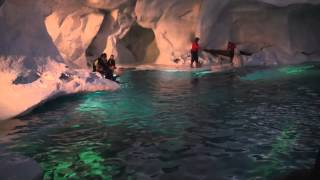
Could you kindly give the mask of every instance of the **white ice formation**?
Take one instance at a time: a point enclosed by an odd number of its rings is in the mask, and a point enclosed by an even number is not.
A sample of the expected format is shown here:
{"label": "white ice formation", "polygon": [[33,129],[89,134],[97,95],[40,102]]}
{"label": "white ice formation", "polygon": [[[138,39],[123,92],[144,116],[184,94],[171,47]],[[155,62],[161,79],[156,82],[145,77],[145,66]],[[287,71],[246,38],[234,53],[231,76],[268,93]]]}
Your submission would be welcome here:
{"label": "white ice formation", "polygon": [[[224,49],[228,40],[236,42],[241,50],[245,50],[254,53],[267,54],[282,55],[274,61],[287,64],[296,57],[302,62],[304,55],[306,59],[319,54],[320,40],[319,30],[320,8],[320,0],[67,0],[0,0],[0,41],[0,54],[5,56],[18,55],[26,56],[26,65],[33,66],[35,57],[49,56],[72,67],[85,67],[92,62],[93,58],[104,52],[118,56],[119,62],[123,64],[141,64],[154,62],[158,64],[172,64],[174,59],[188,59],[191,39],[196,36],[200,36],[202,47],[209,48]],[[203,59],[210,59],[210,55],[202,54]],[[283,56],[290,57],[284,61]],[[266,57],[261,60],[270,61]]]}
{"label": "white ice formation", "polygon": [[59,63],[50,59],[42,59],[47,62],[43,65],[39,65],[36,71],[26,69],[21,65],[22,59],[1,59],[0,63],[0,67],[10,67],[10,69],[0,69],[1,74],[0,83],[0,120],[10,118],[25,112],[27,112],[40,104],[50,99],[63,95],[89,91],[116,90],[120,87],[118,84],[112,81],[107,80],[103,78],[98,74],[90,72],[86,70],[76,70],[67,68],[64,63]]}
{"label": "white ice formation", "polygon": [[[238,44],[239,49],[254,54],[249,57],[243,57],[244,65],[271,65],[299,63],[310,60],[316,60],[320,53],[320,0],[0,0],[0,103],[0,119],[14,116],[27,109],[55,93],[60,91],[73,92],[101,89],[114,89],[115,85],[106,80],[97,79],[98,88],[93,88],[90,84],[82,83],[93,74],[80,70],[73,70],[80,68],[86,69],[100,53],[115,54],[122,65],[150,64],[175,65],[180,58],[180,63],[188,61],[191,40],[196,36],[201,38],[201,46],[205,48],[225,49],[227,41],[232,41]],[[56,78],[60,77],[61,73],[70,71],[81,76],[80,88],[76,90],[68,88],[69,84],[58,79],[51,81],[46,80],[46,74]],[[27,96],[28,88],[46,85],[50,90],[44,92],[37,92],[42,95],[36,99],[24,100]],[[45,72],[40,68],[51,66],[49,62],[55,63],[55,67],[69,66],[67,70],[61,70],[53,72]],[[8,97],[15,101],[22,98],[24,102],[29,102],[16,109],[7,102]],[[203,61],[215,61],[214,57],[206,53],[200,53]],[[10,91],[16,91],[17,96],[10,95]],[[107,87],[101,87],[107,83]]]}

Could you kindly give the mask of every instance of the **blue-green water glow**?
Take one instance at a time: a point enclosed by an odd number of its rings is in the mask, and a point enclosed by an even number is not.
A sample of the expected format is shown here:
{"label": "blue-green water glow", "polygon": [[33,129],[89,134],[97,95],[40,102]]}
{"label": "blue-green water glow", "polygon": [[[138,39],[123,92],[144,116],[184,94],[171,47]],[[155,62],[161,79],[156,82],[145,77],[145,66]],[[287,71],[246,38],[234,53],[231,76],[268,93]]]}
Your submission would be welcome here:
{"label": "blue-green water glow", "polygon": [[250,69],[234,72],[215,74],[207,71],[195,72],[129,71],[121,78],[122,88],[116,92],[100,92],[80,94],[59,98],[40,107],[30,114],[15,120],[23,122],[0,140],[11,151],[18,152],[37,160],[44,170],[44,180],[55,179],[61,180],[70,179],[101,179],[108,180],[173,179],[177,180],[218,179],[268,179],[288,172],[294,169],[311,167],[320,143],[320,86],[319,82],[320,74],[319,64],[306,64],[308,65],[293,66],[264,70]]}
{"label": "blue-green water glow", "polygon": [[270,80],[282,78],[291,78],[294,76],[309,76],[312,74],[319,74],[319,72],[315,65],[296,65],[298,66],[293,66],[278,68],[273,69],[269,70],[266,70],[255,72],[251,74],[249,74],[241,78],[243,80],[249,80],[253,81],[258,80]]}

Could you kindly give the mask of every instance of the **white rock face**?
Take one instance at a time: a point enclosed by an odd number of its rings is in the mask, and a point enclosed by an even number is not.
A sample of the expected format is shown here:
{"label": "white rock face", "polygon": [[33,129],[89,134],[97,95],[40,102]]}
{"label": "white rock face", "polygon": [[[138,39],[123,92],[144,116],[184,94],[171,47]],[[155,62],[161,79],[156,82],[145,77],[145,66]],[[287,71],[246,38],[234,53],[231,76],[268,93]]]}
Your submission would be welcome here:
{"label": "white rock face", "polygon": [[144,27],[147,28],[153,29],[154,33],[155,33],[157,45],[160,50],[160,55],[157,60],[157,64],[169,64],[174,63],[171,61],[177,58],[183,57],[189,52],[191,40],[195,37],[196,27],[200,9],[201,1],[193,0],[183,0],[163,1],[143,0],[137,2],[135,11],[137,16],[137,22]]}
{"label": "white rock face", "polygon": [[[34,57],[43,56],[48,56],[74,67],[87,67],[100,53],[105,52],[118,56],[119,62],[123,64],[131,64],[155,61],[158,64],[174,64],[173,59],[189,59],[190,41],[196,36],[201,37],[201,45],[206,48],[225,48],[227,40],[231,40],[248,50],[254,53],[258,52],[265,48],[273,47],[293,56],[298,53],[307,54],[313,54],[319,52],[319,21],[320,17],[319,8],[320,0],[234,0],[173,0],[169,1],[157,0],[71,0],[67,1],[59,0],[28,0],[24,1],[14,0],[7,0],[1,5],[0,14],[0,37],[1,41],[0,50],[1,55],[20,55],[27,56],[25,64],[30,67],[36,64]],[[204,59],[211,58],[206,54],[201,54]],[[130,31],[133,27],[137,27],[135,31]],[[143,56],[140,52],[146,52]]]}
{"label": "white rock face", "polygon": [[88,48],[92,40],[98,32],[105,16],[93,9],[84,6],[76,1],[63,1],[60,3],[56,3],[51,14],[45,18],[45,24],[49,35],[63,58],[67,64],[74,66],[86,67],[87,62],[85,54],[86,49]]}
{"label": "white rock face", "polygon": [[10,56],[21,57],[25,57],[23,62],[26,67],[31,69],[36,68],[38,64],[41,64],[41,62],[37,61],[38,57],[52,57],[58,61],[62,61],[59,51],[53,43],[50,37],[44,24],[46,14],[50,11],[48,8],[44,8],[40,9],[35,7],[42,5],[42,1],[38,1],[28,0],[24,1],[14,0],[9,0],[11,1],[6,1],[1,5],[0,10],[0,55],[10,57]]}
{"label": "white rock face", "polygon": [[129,0],[85,0],[85,4],[90,7],[102,9],[111,10],[119,8],[120,6],[125,4],[131,1]]}
{"label": "white rock face", "polygon": [[[313,6],[305,4],[296,5],[296,3],[302,3],[319,4],[320,1],[300,1],[296,0],[288,1],[270,1],[264,0],[258,1],[250,0],[246,1],[240,0],[231,0],[219,1],[220,0],[189,1],[175,0],[173,1],[142,0],[137,2],[135,11],[137,16],[137,22],[144,27],[153,29],[160,52],[157,63],[162,64],[171,64],[173,59],[189,59],[188,55],[190,47],[190,41],[196,36],[200,36],[202,46],[208,48],[225,49],[228,40],[236,43],[245,50],[256,54],[265,48],[274,47],[280,53],[285,53],[281,57],[285,57],[286,54],[292,58],[292,63],[297,63],[296,54],[300,61],[302,55],[319,51],[320,42],[319,37],[315,32],[319,31],[319,23],[317,23],[320,17],[319,11],[320,6]],[[288,59],[276,59],[272,61],[284,63],[291,63]],[[267,59],[261,59],[264,64],[274,64],[263,61]],[[204,53],[202,57],[208,57]]]}
{"label": "white rock face", "polygon": [[[93,10],[78,3],[67,1],[71,4],[62,6],[65,1],[29,0],[22,1],[18,0],[5,1],[0,3],[0,87],[0,120],[13,117],[29,110],[51,98],[61,95],[81,92],[86,91],[109,90],[115,90],[119,88],[118,84],[102,78],[101,76],[91,73],[87,70],[74,70],[66,68],[66,64],[71,67],[86,67],[85,51],[100,27],[103,17]],[[68,75],[69,79],[61,79],[62,74]]]}
{"label": "white rock face", "polygon": [[[192,39],[197,36],[201,39],[200,45],[205,48],[225,49],[228,41],[234,41],[240,50],[252,53],[250,57],[236,57],[246,65],[271,65],[299,63],[311,59],[315,60],[320,58],[320,0],[22,0],[0,0],[0,96],[0,108],[4,117],[11,117],[20,113],[56,94],[62,92],[71,93],[88,90],[116,89],[114,85],[96,78],[96,83],[86,83],[88,78],[92,76],[89,72],[81,70],[74,71],[69,69],[87,68],[93,60],[103,52],[116,55],[119,64],[138,64],[153,63],[163,65],[185,66],[190,58],[189,53]],[[65,71],[79,77],[76,81],[60,82],[59,76]],[[207,53],[201,53],[201,60],[207,62],[214,61],[213,57]],[[9,98],[16,101],[23,99],[21,106],[15,107],[5,100]],[[59,71],[55,68],[42,68],[51,66],[48,62],[56,63],[55,67],[61,67]],[[28,93],[38,92],[38,97],[31,96],[28,100]],[[20,92],[16,96],[9,93],[13,92]],[[70,67],[68,70],[64,69],[66,65]],[[37,90],[34,87],[44,87]],[[51,80],[46,79],[49,75]]]}
{"label": "white rock face", "polygon": [[293,4],[299,4],[303,3],[314,4],[319,4],[320,2],[319,0],[260,0],[260,1],[271,4],[278,6],[287,6]]}

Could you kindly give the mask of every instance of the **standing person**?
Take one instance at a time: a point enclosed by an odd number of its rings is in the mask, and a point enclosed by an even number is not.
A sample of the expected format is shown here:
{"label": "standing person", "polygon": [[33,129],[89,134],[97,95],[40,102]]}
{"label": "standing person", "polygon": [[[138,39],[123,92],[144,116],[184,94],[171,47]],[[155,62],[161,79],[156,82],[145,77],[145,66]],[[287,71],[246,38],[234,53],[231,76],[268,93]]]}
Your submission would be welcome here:
{"label": "standing person", "polygon": [[232,42],[228,41],[227,50],[230,56],[230,61],[233,65],[233,59],[235,54],[236,44]]}
{"label": "standing person", "polygon": [[193,63],[196,62],[196,67],[200,66],[199,65],[199,49],[200,51],[199,40],[200,40],[197,36],[192,44],[191,53],[191,62],[190,66],[191,68],[193,67]]}

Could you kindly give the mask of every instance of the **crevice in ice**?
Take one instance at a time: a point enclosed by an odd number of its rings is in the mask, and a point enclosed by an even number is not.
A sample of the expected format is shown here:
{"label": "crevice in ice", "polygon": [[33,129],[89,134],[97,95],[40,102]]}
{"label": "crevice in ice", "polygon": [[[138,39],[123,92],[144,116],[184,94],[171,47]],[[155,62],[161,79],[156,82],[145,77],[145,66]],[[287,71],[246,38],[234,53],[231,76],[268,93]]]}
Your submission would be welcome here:
{"label": "crevice in ice", "polygon": [[134,58],[133,64],[152,63],[154,63],[157,58],[159,55],[159,50],[156,43],[155,39],[155,35],[153,31],[150,29],[144,28],[139,25],[135,23],[130,29],[128,33],[120,40],[119,39],[119,44],[120,44],[126,48],[132,54]]}
{"label": "crevice in ice", "polygon": [[27,72],[23,72],[18,75],[16,79],[12,82],[14,85],[21,84],[26,84],[31,83],[39,79],[40,78],[39,74],[34,71],[29,71]]}
{"label": "crevice in ice", "polygon": [[110,14],[110,12],[106,10],[100,10],[100,12],[104,14],[104,18],[99,30],[97,34],[93,39],[91,43],[86,50],[85,54],[87,59],[88,65],[91,65],[95,59],[97,57],[106,49],[109,35],[112,33],[112,27],[115,20]]}

